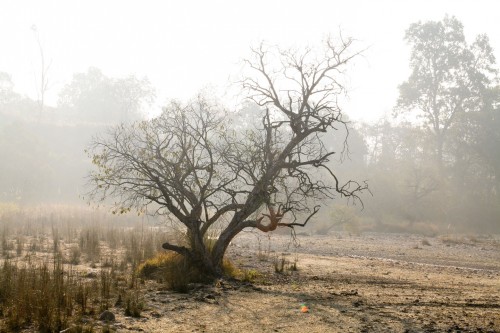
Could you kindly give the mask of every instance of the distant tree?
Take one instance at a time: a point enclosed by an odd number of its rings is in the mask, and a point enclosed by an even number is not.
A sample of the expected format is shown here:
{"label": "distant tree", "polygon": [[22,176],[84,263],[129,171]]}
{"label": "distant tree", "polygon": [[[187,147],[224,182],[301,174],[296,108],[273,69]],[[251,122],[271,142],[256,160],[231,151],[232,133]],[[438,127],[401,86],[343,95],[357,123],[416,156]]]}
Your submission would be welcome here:
{"label": "distant tree", "polygon": [[370,187],[374,197],[367,205],[367,213],[371,215],[380,226],[386,220],[391,219],[407,223],[411,226],[414,222],[437,219],[441,217],[437,212],[437,206],[441,204],[437,191],[443,188],[443,184],[436,169],[436,165],[432,160],[434,148],[433,143],[422,129],[414,126],[410,123],[392,124],[386,120],[382,120],[379,124],[367,125],[362,129],[366,140],[370,143],[369,147],[367,173],[370,180]]}
{"label": "distant tree", "polygon": [[497,86],[489,91],[485,98],[484,108],[476,116],[474,120],[477,129],[474,133],[473,146],[474,150],[491,170],[489,174],[486,178],[491,181],[490,184],[494,185],[495,189],[491,192],[495,193],[497,200],[500,200],[500,155],[499,151],[500,143],[500,86]]}
{"label": "distant tree", "polygon": [[52,152],[43,139],[33,131],[25,122],[19,121],[8,122],[0,124],[0,156],[2,156],[2,161],[0,164],[0,200],[9,201],[28,202],[34,199],[42,199],[40,193],[44,193],[43,197],[47,197],[55,178],[53,172],[51,165],[52,160],[48,158]]}
{"label": "distant tree", "polygon": [[11,103],[18,98],[18,96],[13,90],[14,84],[11,77],[12,76],[5,72],[0,72],[0,109],[2,105],[6,105]]}
{"label": "distant tree", "polygon": [[[455,161],[452,171],[454,185],[458,193],[464,193],[464,198],[457,205],[457,210],[463,209],[470,205],[475,210],[472,214],[475,218],[480,215],[483,222],[494,221],[499,227],[500,215],[500,155],[499,151],[500,143],[500,87],[496,87],[487,91],[484,95],[482,106],[480,111],[467,114],[461,125],[454,128],[454,138],[451,142],[451,147]],[[467,188],[466,192],[461,190]],[[467,215],[462,212],[462,216]]]}
{"label": "distant tree", "polygon": [[37,89],[37,100],[39,108],[39,117],[42,113],[45,105],[45,100],[46,94],[49,89],[49,72],[52,61],[47,62],[45,54],[38,29],[37,25],[32,25],[31,28],[34,34],[37,43],[38,49],[40,56],[40,69],[39,73],[35,73],[35,77]]}
{"label": "distant tree", "polygon": [[459,118],[460,113],[476,111],[480,108],[483,92],[489,87],[496,72],[494,68],[495,60],[487,35],[479,35],[471,45],[467,43],[464,36],[462,23],[455,18],[446,16],[442,21],[433,21],[413,23],[407,31],[405,38],[412,48],[410,60],[410,65],[412,72],[408,80],[400,85],[400,95],[395,113],[414,112],[423,119],[424,126],[433,137],[435,142],[436,158],[438,165],[442,168],[443,160],[443,150],[450,129]]}
{"label": "distant tree", "polygon": [[36,102],[26,97],[20,95],[14,91],[14,83],[10,74],[4,72],[0,72],[0,127],[7,124],[14,119],[20,120],[21,119],[35,119],[39,114],[39,110]]}
{"label": "distant tree", "polygon": [[148,106],[154,101],[155,93],[154,89],[147,78],[139,79],[134,76],[119,79],[115,79],[107,77],[97,68],[89,68],[86,73],[82,73],[74,74],[72,82],[66,85],[62,90],[59,96],[59,106],[73,112],[81,120],[100,123],[116,123],[136,120],[141,118],[141,111]]}
{"label": "distant tree", "polygon": [[[164,243],[162,248],[180,253],[207,275],[221,275],[223,257],[231,240],[245,228],[255,228],[266,233],[280,227],[305,226],[319,210],[321,201],[338,195],[355,199],[367,185],[351,181],[341,183],[338,176],[326,165],[335,152],[329,151],[321,139],[322,134],[347,126],[336,98],[345,90],[340,83],[343,71],[356,54],[351,52],[351,40],[341,40],[337,45],[330,39],[318,54],[309,49],[303,52],[283,51],[263,46],[252,51],[253,58],[246,62],[249,75],[241,82],[251,101],[258,105],[255,116],[260,118],[259,125],[243,127],[230,121],[231,116],[215,103],[202,96],[185,105],[172,102],[157,119],[115,127],[106,136],[95,139],[89,151],[97,170],[90,174],[91,188],[90,198],[99,201],[110,197],[116,200],[115,212],[125,212],[133,208],[141,210],[153,208],[153,214],[165,214],[184,225],[188,241],[184,243]],[[218,240],[209,247],[206,242],[207,231],[219,230]],[[344,135],[339,140],[346,142]]]}

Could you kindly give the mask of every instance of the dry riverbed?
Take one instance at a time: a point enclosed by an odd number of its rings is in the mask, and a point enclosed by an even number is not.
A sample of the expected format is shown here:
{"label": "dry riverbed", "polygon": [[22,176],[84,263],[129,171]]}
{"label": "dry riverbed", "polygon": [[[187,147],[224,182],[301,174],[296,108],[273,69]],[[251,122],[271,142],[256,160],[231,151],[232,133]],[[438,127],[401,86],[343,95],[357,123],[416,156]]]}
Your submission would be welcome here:
{"label": "dry riverbed", "polygon": [[[228,255],[236,265],[246,272],[251,282],[221,280],[209,286],[193,285],[190,293],[182,294],[164,290],[160,284],[149,282],[144,286],[145,309],[141,318],[124,317],[117,308],[116,320],[109,328],[122,332],[500,332],[500,241],[498,237],[458,237],[425,238],[420,236],[368,233],[359,236],[337,233],[326,236],[298,236],[298,244],[291,241],[290,236],[278,235],[267,236],[248,232],[241,235],[230,248]],[[275,272],[282,264],[286,265],[282,273]],[[308,312],[302,312],[303,305],[307,306]],[[292,269],[294,263],[298,270]]]}

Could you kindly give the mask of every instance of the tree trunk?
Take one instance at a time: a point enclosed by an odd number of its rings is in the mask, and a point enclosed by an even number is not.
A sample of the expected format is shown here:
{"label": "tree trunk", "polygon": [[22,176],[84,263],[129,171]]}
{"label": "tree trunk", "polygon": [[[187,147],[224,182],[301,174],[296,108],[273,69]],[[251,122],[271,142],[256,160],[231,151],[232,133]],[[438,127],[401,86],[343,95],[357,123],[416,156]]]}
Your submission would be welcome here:
{"label": "tree trunk", "polygon": [[441,177],[443,174],[443,153],[444,139],[442,133],[438,133],[436,137],[437,151],[437,164],[440,175]]}
{"label": "tree trunk", "polygon": [[222,232],[214,246],[212,250],[212,255],[213,261],[216,271],[219,276],[223,274],[223,259],[228,246],[232,240],[242,229],[237,224],[236,227],[230,228],[229,227]]}
{"label": "tree trunk", "polygon": [[208,277],[213,276],[219,276],[217,264],[213,261],[213,257],[203,240],[203,235],[198,227],[193,227],[190,229],[188,229],[188,235],[190,243],[191,249],[190,258],[192,265],[200,270],[200,272]]}

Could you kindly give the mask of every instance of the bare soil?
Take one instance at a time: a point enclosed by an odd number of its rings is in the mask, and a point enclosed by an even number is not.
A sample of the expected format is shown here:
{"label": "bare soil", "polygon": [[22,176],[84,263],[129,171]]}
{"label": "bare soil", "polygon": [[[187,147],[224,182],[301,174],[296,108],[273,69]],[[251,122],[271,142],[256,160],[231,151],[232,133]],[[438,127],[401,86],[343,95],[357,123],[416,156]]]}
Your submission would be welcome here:
{"label": "bare soil", "polygon": [[[149,281],[144,288],[145,309],[141,318],[124,317],[117,309],[116,321],[110,327],[120,332],[500,332],[500,237],[458,237],[427,238],[412,235],[368,233],[359,236],[337,233],[325,236],[298,236],[296,245],[287,235],[266,235],[243,232],[231,246],[228,255],[236,266],[244,271],[252,282],[221,280],[209,286],[193,285],[190,293],[182,294],[165,290],[161,284]],[[285,261],[283,273],[276,272]],[[309,312],[302,312],[303,305],[307,306]],[[290,269],[295,262],[298,270]]]}

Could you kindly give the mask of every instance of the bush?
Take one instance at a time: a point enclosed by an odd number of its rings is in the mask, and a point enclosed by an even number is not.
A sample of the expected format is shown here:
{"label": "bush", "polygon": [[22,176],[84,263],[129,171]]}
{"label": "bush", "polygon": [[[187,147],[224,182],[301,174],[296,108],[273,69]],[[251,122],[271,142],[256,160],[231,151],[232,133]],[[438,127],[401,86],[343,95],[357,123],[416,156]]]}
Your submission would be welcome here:
{"label": "bush", "polygon": [[67,263],[74,265],[78,265],[80,262],[81,255],[81,251],[78,245],[74,245],[76,246],[72,246],[69,251],[69,256],[67,260]]}
{"label": "bush", "polygon": [[289,272],[298,271],[298,265],[297,267],[298,258],[296,257],[293,262],[289,262],[285,257],[283,254],[281,257],[275,257],[273,261],[274,269],[275,273],[282,274],[286,273],[287,271]]}

